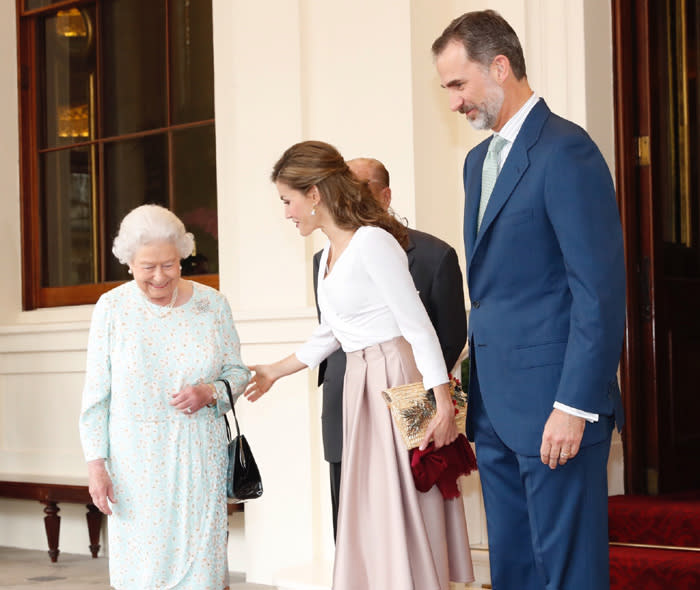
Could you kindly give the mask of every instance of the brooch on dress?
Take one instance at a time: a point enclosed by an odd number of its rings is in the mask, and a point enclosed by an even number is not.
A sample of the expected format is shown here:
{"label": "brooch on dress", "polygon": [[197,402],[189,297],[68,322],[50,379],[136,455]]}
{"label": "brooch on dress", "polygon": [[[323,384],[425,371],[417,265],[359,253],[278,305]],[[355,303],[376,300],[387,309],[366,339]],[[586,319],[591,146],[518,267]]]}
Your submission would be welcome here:
{"label": "brooch on dress", "polygon": [[210,302],[206,299],[198,299],[194,304],[194,309],[195,313],[199,314],[204,313],[210,311]]}

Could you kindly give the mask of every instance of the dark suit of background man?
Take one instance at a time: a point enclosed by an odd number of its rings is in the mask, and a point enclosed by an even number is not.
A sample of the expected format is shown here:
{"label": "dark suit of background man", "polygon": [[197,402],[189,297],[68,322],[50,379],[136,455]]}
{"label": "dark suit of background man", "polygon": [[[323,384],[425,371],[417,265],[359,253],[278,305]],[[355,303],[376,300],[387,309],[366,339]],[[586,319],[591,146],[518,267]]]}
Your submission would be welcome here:
{"label": "dark suit of background man", "polygon": [[[447,89],[451,110],[462,112],[474,127],[497,132],[469,152],[464,165],[465,207],[464,235],[467,257],[467,283],[472,303],[469,326],[471,372],[467,432],[475,442],[486,511],[492,580],[495,590],[604,590],[609,588],[606,468],[614,422],[622,424],[621,398],[616,376],[624,331],[625,281],[622,233],[611,175],[599,150],[583,129],[553,114],[529,87],[521,46],[513,29],[495,11],[470,12],[452,22],[432,46],[442,86]],[[496,158],[486,157],[491,142],[505,146]],[[490,178],[496,178],[490,198],[481,191]],[[491,160],[501,166],[491,176]]]}
{"label": "dark suit of background man", "polygon": [[[430,234],[409,229],[409,244],[407,251],[409,269],[421,299],[436,330],[448,370],[453,368],[465,346],[467,330],[462,277],[456,252],[451,246]],[[332,500],[334,535],[337,527],[337,514],[340,483],[342,444],[342,397],[345,368],[345,353],[339,349],[323,363],[319,370],[319,385],[323,385],[322,431],[325,458],[330,464],[331,496]],[[389,174],[383,164],[375,159],[359,158],[348,162],[348,166],[359,179],[367,181],[374,197],[388,210],[391,202],[391,194]],[[320,251],[313,258],[314,293],[316,291]]]}

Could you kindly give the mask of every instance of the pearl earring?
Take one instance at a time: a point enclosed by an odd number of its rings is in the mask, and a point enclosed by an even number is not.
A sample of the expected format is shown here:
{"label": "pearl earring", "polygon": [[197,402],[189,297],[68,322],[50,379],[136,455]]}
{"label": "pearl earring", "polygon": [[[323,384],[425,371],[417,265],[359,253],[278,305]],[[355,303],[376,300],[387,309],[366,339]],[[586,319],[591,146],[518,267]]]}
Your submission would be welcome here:
{"label": "pearl earring", "polygon": [[311,216],[315,216],[316,214],[316,210],[315,205],[314,205],[311,211]]}
{"label": "pearl earring", "polygon": [[128,272],[129,275],[132,275],[132,271],[130,267],[127,272]]}

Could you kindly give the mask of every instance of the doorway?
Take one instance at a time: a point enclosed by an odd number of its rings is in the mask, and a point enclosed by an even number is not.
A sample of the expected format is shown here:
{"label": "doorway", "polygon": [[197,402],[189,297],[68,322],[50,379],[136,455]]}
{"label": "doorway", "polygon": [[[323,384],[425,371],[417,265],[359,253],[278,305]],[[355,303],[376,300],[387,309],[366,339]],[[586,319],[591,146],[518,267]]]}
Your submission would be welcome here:
{"label": "doorway", "polygon": [[627,421],[623,434],[625,461],[625,486],[627,494],[658,494],[700,489],[700,225],[699,140],[700,84],[698,80],[698,59],[700,55],[700,10],[698,0],[612,0],[615,82],[616,180],[625,240],[627,272],[627,323],[621,370],[621,376]]}

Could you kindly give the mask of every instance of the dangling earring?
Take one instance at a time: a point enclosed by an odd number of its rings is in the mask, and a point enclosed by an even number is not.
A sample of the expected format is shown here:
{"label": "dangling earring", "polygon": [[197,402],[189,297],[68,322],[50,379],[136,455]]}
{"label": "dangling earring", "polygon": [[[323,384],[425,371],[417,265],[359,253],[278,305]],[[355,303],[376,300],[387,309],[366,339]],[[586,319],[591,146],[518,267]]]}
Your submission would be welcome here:
{"label": "dangling earring", "polygon": [[311,212],[311,216],[315,216],[316,214],[316,209],[315,204],[312,208]]}

